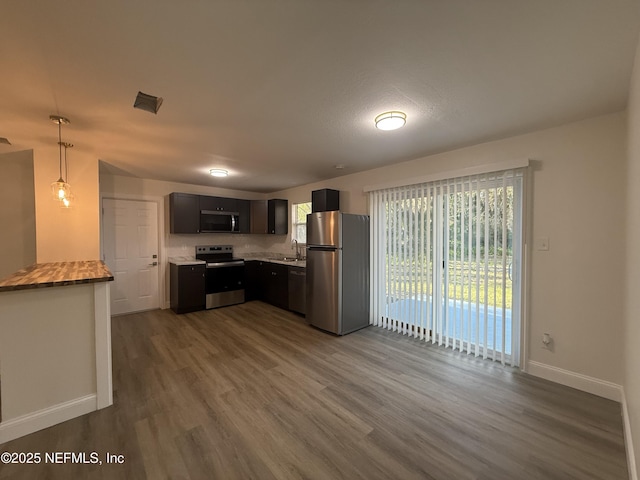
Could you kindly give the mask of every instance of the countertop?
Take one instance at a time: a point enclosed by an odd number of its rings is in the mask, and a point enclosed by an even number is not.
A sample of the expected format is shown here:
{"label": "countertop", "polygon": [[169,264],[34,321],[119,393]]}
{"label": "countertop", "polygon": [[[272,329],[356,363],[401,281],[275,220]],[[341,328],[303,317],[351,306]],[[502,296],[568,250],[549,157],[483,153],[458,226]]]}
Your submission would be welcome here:
{"label": "countertop", "polygon": [[[289,260],[273,259],[265,258],[263,259],[258,259],[258,260],[285,265],[295,267],[306,268],[306,260]],[[251,259],[254,260],[256,259]]]}
{"label": "countertop", "polygon": [[169,257],[169,263],[174,264],[179,266],[198,265],[203,265],[207,263],[203,260],[198,260],[192,257],[186,256],[181,256],[177,257]]}
{"label": "countertop", "polygon": [[71,285],[95,283],[113,281],[114,277],[104,262],[97,260],[95,261],[78,261],[35,264],[20,270],[0,281],[0,292]]}
{"label": "countertop", "polygon": [[[280,264],[297,267],[306,268],[306,260],[283,260],[283,258],[293,258],[281,254],[265,253],[259,253],[255,254],[246,254],[241,257],[246,261],[261,261]],[[186,256],[181,256],[177,257],[170,257],[168,262],[179,266],[188,265],[194,265],[205,264],[206,262],[202,260],[198,260],[192,257]]]}
{"label": "countertop", "polygon": [[279,264],[296,267],[306,268],[306,260],[283,260],[283,258],[293,258],[295,255],[287,256],[280,254],[273,254],[268,253],[264,254],[251,254],[243,255],[245,261],[261,261]]}

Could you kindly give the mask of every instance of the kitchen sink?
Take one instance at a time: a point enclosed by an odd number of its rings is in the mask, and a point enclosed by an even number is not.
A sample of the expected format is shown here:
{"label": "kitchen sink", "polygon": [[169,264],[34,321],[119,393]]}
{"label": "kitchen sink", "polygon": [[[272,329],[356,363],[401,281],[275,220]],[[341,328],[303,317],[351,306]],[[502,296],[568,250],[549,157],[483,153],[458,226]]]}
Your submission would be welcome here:
{"label": "kitchen sink", "polygon": [[294,257],[283,257],[279,259],[280,261],[289,262],[294,262],[298,261],[298,259]]}

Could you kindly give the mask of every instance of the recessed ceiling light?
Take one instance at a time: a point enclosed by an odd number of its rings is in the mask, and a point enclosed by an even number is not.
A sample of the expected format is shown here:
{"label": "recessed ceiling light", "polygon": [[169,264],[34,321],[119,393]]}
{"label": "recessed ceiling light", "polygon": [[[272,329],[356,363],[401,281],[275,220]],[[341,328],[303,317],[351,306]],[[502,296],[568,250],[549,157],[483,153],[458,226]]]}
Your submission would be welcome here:
{"label": "recessed ceiling light", "polygon": [[0,144],[2,144],[11,145],[11,144],[7,138],[1,137],[0,138]]}
{"label": "recessed ceiling light", "polygon": [[215,177],[227,177],[228,175],[228,171],[223,169],[215,168],[210,170],[210,174]]}
{"label": "recessed ceiling light", "polygon": [[375,119],[375,124],[378,129],[383,130],[393,130],[398,129],[404,126],[406,122],[406,114],[402,112],[398,111],[390,111],[378,115]]}

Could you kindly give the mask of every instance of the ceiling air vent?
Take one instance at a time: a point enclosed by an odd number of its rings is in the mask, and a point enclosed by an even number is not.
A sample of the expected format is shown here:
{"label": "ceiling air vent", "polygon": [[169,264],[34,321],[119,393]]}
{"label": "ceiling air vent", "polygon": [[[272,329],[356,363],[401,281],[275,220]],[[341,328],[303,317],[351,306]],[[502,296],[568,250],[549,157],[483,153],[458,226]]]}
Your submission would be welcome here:
{"label": "ceiling air vent", "polygon": [[161,97],[157,97],[143,93],[144,92],[138,92],[134,104],[134,108],[136,108],[150,112],[156,114],[162,104],[163,100]]}
{"label": "ceiling air vent", "polygon": [[7,138],[1,137],[0,138],[0,144],[2,144],[11,145],[11,144]]}

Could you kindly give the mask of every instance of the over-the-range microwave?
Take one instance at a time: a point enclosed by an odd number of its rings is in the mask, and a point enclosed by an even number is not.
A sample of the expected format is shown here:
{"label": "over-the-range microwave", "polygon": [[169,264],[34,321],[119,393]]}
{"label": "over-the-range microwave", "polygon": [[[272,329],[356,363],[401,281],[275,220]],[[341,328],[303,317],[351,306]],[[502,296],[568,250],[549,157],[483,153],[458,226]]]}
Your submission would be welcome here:
{"label": "over-the-range microwave", "polygon": [[210,210],[200,210],[200,233],[204,233],[239,232],[239,213],[237,212],[214,211]]}

